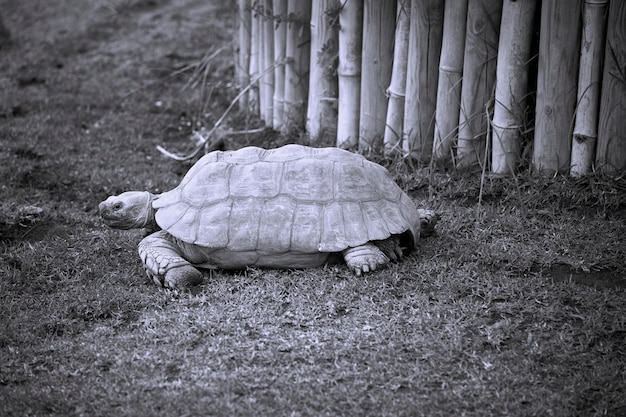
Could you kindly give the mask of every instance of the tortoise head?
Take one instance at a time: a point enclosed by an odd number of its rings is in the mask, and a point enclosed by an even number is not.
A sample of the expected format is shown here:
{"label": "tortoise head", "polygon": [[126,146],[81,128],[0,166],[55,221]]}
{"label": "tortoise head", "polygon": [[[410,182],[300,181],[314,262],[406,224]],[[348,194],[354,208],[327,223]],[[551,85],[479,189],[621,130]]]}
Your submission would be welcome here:
{"label": "tortoise head", "polygon": [[152,202],[155,196],[147,191],[129,191],[116,196],[111,196],[99,204],[99,212],[102,218],[107,225],[113,228],[120,229],[144,228],[155,229],[154,211],[152,206]]}

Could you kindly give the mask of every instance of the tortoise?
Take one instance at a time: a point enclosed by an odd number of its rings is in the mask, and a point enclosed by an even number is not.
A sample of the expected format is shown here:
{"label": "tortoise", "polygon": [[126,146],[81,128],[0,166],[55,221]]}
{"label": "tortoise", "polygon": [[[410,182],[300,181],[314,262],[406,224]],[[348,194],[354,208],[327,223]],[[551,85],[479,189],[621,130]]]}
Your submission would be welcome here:
{"label": "tortoise", "polygon": [[99,211],[106,225],[119,229],[144,228],[147,234],[138,245],[138,251],[147,273],[156,283],[168,288],[187,288],[202,282],[202,268],[240,269],[248,267],[295,269],[321,266],[341,255],[350,269],[357,275],[371,271],[401,257],[416,247],[418,238],[433,231],[439,215],[427,210],[418,210],[409,196],[395,183],[387,169],[357,154],[337,148],[316,148],[291,144],[268,150],[252,146],[233,151],[216,151],[206,154],[193,165],[176,188],[156,195],[146,191],[130,191],[108,198],[99,205]]}

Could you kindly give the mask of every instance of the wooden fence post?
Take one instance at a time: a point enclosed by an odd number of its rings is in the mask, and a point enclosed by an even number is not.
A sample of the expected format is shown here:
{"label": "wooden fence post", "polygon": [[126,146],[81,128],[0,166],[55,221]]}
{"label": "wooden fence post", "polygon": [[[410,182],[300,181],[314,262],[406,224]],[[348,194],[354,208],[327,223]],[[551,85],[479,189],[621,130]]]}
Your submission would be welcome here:
{"label": "wooden fence post", "polygon": [[337,147],[348,149],[355,149],[358,145],[359,127],[360,87],[362,42],[363,0],[343,0],[339,16],[340,20],[339,43],[338,84],[339,97],[338,102]]}
{"label": "wooden fence post", "polygon": [[407,71],[410,20],[411,0],[397,0],[396,25],[392,73],[390,84],[387,90],[388,104],[384,136],[384,156],[390,156],[396,154],[400,154],[402,150],[402,131],[403,127]]}
{"label": "wooden fence post", "polygon": [[284,122],[284,101],[285,79],[285,54],[286,44],[287,20],[287,0],[273,0],[273,12],[276,19],[276,25],[273,35],[274,53],[273,55],[275,68],[274,69],[274,93],[272,101],[273,103],[273,113],[272,124],[274,129],[280,130]]}
{"label": "wooden fence post", "polygon": [[623,30],[626,26],[626,1],[612,0],[609,6],[605,58],[602,86],[601,105],[599,119],[598,143],[596,158],[596,165],[603,171],[617,171],[626,169],[626,34]]}
{"label": "wooden fence post", "polygon": [[407,67],[407,82],[405,104],[403,136],[403,152],[413,159],[425,161],[431,158],[434,132],[434,121],[437,96],[438,68],[442,42],[444,9],[442,0],[412,0],[409,41],[409,55]]}
{"label": "wooden fence post", "polygon": [[488,124],[490,119],[488,112],[492,109],[493,104],[487,108],[494,97],[494,90],[496,75],[496,65],[502,8],[502,0],[469,0],[466,35],[459,126],[457,153],[457,167],[466,168],[482,163],[484,156]]}
{"label": "wooden fence post", "polygon": [[387,99],[385,91],[390,81],[393,56],[393,47],[395,28],[395,19],[396,5],[394,1],[365,0],[363,14],[363,41],[362,58],[360,115],[359,119],[360,129],[358,149],[362,153],[372,152],[381,153],[387,112]]}
{"label": "wooden fence post", "polygon": [[[238,0],[238,60],[238,64],[236,68],[236,79],[238,88],[241,89],[245,88],[249,82],[251,35],[251,23],[250,0]],[[245,94],[238,104],[240,110],[247,111],[249,105],[248,98],[248,94]]]}
{"label": "wooden fence post", "polygon": [[259,81],[260,89],[261,117],[268,126],[273,126],[273,107],[274,85],[275,78],[273,69],[274,63],[274,25],[272,0],[262,0],[262,11],[260,32],[262,33],[262,53],[261,60],[262,64],[260,70],[264,74]]}
{"label": "wooden fence post", "polygon": [[[260,70],[259,65],[262,46],[260,42],[260,18],[252,6],[249,12],[251,15],[251,23],[250,27],[251,37],[249,71],[249,76],[251,80],[256,78]],[[253,83],[253,84],[248,93],[248,107],[252,114],[259,115],[259,109],[260,109],[258,81]]]}
{"label": "wooden fence post", "polygon": [[601,72],[604,55],[604,48],[606,13],[608,0],[585,0],[583,6],[583,24],[581,44],[577,99],[577,106],[575,124],[572,145],[570,175],[575,176],[580,176],[590,171],[593,162],[598,129],[598,115],[600,107]]}
{"label": "wooden fence post", "polygon": [[311,4],[307,1],[290,1],[288,5],[287,42],[286,47],[284,121],[281,129],[282,133],[288,135],[301,132],[304,128],[306,112],[306,103],[308,96],[310,53],[310,22]]}
{"label": "wooden fence post", "polygon": [[492,172],[501,175],[514,175],[520,158],[520,133],[523,123],[528,80],[528,64],[530,53],[533,21],[536,4],[536,0],[504,0],[502,14],[497,61],[497,68],[492,138]]}
{"label": "wooden fence post", "polygon": [[320,145],[335,143],[337,131],[337,101],[338,91],[336,69],[338,46],[338,26],[339,0],[313,0],[311,18],[311,48],[309,92],[306,127],[311,143]]}
{"label": "wooden fence post", "polygon": [[571,141],[576,103],[576,90],[578,78],[578,65],[580,54],[581,0],[543,0],[541,14],[541,27],[538,64],[537,97],[532,165],[535,170],[549,174],[556,172],[570,172]]}
{"label": "wooden fence post", "polygon": [[468,0],[457,0],[455,1],[445,1],[444,14],[443,36],[440,61],[434,135],[433,150],[433,160],[440,162],[447,160],[453,160],[452,149],[452,144],[458,132],[459,117],[463,70]]}

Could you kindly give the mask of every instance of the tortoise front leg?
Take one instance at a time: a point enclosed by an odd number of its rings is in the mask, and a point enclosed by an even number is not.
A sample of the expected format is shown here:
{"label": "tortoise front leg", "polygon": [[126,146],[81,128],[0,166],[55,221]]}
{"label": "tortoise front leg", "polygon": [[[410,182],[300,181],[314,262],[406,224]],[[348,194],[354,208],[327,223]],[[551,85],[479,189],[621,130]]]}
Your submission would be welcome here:
{"label": "tortoise front leg", "polygon": [[144,265],[147,275],[156,283],[166,288],[175,289],[187,289],[202,282],[202,273],[186,260],[180,256],[180,248],[172,241],[167,233],[163,231],[159,231],[148,236],[141,240],[138,246],[139,255]]}

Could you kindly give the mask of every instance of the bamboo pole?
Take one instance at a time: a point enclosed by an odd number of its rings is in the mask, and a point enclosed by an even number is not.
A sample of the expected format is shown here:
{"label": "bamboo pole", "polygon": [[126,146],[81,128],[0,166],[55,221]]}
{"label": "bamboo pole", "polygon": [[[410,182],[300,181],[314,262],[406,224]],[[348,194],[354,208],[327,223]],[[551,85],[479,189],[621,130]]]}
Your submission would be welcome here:
{"label": "bamboo pole", "polygon": [[520,131],[523,126],[525,110],[525,97],[527,92],[528,76],[528,63],[530,56],[533,22],[536,5],[536,0],[504,0],[502,11],[497,61],[497,68],[492,136],[492,173],[512,176],[516,171],[520,158]]}
{"label": "bamboo pole", "polygon": [[596,165],[602,170],[607,172],[624,170],[626,166],[626,78],[624,68],[626,68],[626,35],[624,31],[626,24],[626,1],[612,0],[609,6],[605,58],[603,75],[596,160]]}
{"label": "bamboo pole", "polygon": [[273,12],[277,23],[274,32],[274,38],[273,42],[274,50],[274,84],[273,107],[273,116],[272,125],[275,130],[279,130],[282,126],[284,122],[284,113],[283,109],[284,105],[285,75],[285,67],[284,63],[285,59],[287,18],[287,0],[273,0]]}
{"label": "bamboo pole", "polygon": [[274,71],[266,71],[274,65],[274,29],[272,0],[262,0],[261,21],[260,31],[262,35],[262,55],[261,60],[262,64],[260,69],[264,74],[259,81],[260,89],[261,117],[267,126],[273,126],[273,106],[274,84]]}
{"label": "bamboo pole", "polygon": [[310,23],[311,3],[307,1],[293,1],[288,3],[288,12],[289,20],[287,28],[286,60],[285,73],[285,84],[284,123],[280,131],[287,135],[293,134],[303,131],[306,113],[306,102],[308,97],[310,49]]}
{"label": "bamboo pole", "polygon": [[[259,64],[262,45],[261,47],[259,34],[260,32],[260,19],[253,7],[250,9],[251,17],[251,43],[250,50],[249,73],[250,80],[255,80],[260,71]],[[258,115],[260,107],[259,98],[259,86],[258,82],[254,82],[248,93],[249,109],[252,114]]]}
{"label": "bamboo pole", "polygon": [[441,0],[412,0],[411,5],[410,32],[409,37],[409,54],[407,66],[407,80],[405,104],[403,135],[403,152],[413,159],[424,161],[430,159],[432,152],[434,129],[434,120],[436,105],[438,77],[438,67],[442,41],[444,8]]}
{"label": "bamboo pole", "polygon": [[493,100],[496,75],[496,65],[501,16],[502,12],[502,0],[469,0],[467,22],[460,110],[457,152],[457,167],[464,168],[475,166],[483,161],[488,121],[488,106]]}
{"label": "bamboo pole", "polygon": [[[238,64],[236,68],[236,75],[237,85],[239,89],[244,88],[249,82],[251,35],[251,23],[250,0],[238,0]],[[239,101],[239,110],[248,110],[248,93]]]}
{"label": "bamboo pole", "polygon": [[324,145],[334,143],[337,133],[337,105],[338,89],[336,71],[336,57],[338,49],[338,14],[340,6],[339,0],[313,0],[311,16],[311,57],[306,129],[312,144]]}
{"label": "bamboo pole", "polygon": [[581,43],[576,118],[572,143],[570,175],[578,177],[591,171],[598,131],[598,116],[600,105],[601,77],[602,63],[604,56],[604,44],[606,15],[608,0],[585,0],[583,6],[583,26]]}
{"label": "bamboo pole", "polygon": [[543,0],[542,5],[537,84],[537,99],[534,142],[532,164],[535,170],[548,174],[556,172],[569,172],[570,165],[572,129],[576,102],[576,90],[578,78],[578,65],[580,53],[580,30],[581,0]]}
{"label": "bamboo pole", "polygon": [[339,41],[338,86],[338,113],[337,136],[337,147],[348,149],[354,149],[358,146],[359,122],[361,63],[362,46],[363,0],[342,0],[342,8],[339,15],[340,22]]}
{"label": "bamboo pole", "polygon": [[389,99],[384,134],[384,155],[389,156],[401,153],[402,147],[402,133],[404,117],[404,112],[407,72],[411,0],[397,0],[396,23],[393,62],[392,72],[390,84],[386,92]]}
{"label": "bamboo pole", "polygon": [[372,152],[381,154],[387,111],[387,99],[385,91],[390,81],[392,68],[396,5],[394,1],[365,0],[363,10],[363,36],[360,113],[359,120],[360,127],[359,134],[359,152],[363,153]]}
{"label": "bamboo pole", "polygon": [[439,70],[433,150],[433,159],[440,162],[453,159],[452,150],[452,144],[458,129],[462,83],[467,14],[468,0],[457,0],[455,1],[446,1],[444,8],[444,22],[442,47],[439,65]]}

